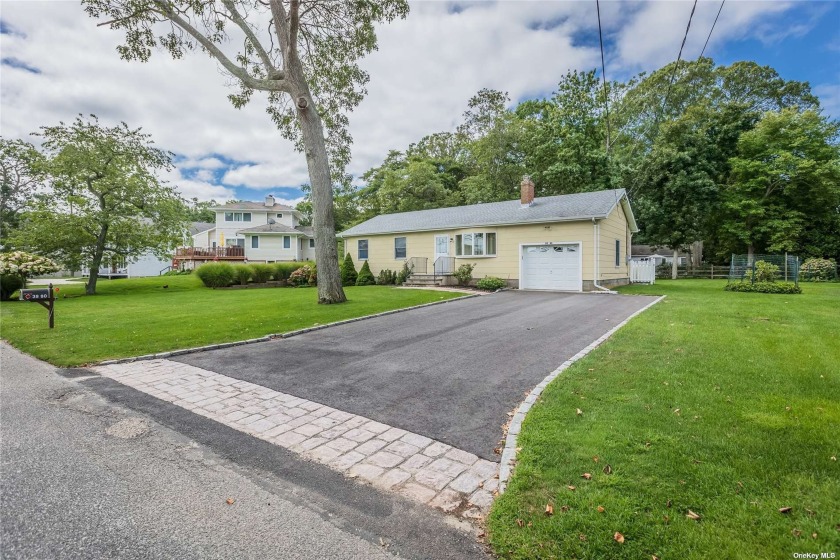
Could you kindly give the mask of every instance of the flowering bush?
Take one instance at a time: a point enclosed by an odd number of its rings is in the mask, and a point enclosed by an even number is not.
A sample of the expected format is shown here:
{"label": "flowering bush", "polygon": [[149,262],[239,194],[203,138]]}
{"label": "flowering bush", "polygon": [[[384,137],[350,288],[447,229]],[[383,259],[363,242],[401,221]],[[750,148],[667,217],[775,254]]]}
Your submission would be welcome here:
{"label": "flowering bush", "polygon": [[303,286],[309,284],[311,286],[310,277],[314,276],[314,267],[307,266],[303,266],[292,272],[288,279],[289,283],[295,286]]}
{"label": "flowering bush", "polygon": [[800,268],[801,279],[808,281],[824,281],[833,280],[835,277],[836,264],[832,261],[827,259],[815,258],[809,258],[804,261]]}
{"label": "flowering bush", "polygon": [[17,276],[24,280],[36,276],[57,272],[59,269],[58,265],[50,259],[36,255],[19,251],[0,254],[0,276],[12,275]]}

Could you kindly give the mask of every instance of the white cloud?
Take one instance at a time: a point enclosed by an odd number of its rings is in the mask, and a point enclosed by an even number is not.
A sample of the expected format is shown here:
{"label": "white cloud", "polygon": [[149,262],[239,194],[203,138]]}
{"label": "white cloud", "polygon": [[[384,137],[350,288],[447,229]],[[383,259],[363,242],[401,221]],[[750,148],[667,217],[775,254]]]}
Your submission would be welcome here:
{"label": "white cloud", "polygon": [[840,119],[840,82],[833,84],[825,84],[819,85],[813,88],[814,93],[819,97],[823,113],[834,119]]}
{"label": "white cloud", "polygon": [[[25,137],[40,126],[71,120],[79,113],[95,113],[108,125],[122,120],[151,134],[159,147],[175,152],[180,171],[174,179],[185,196],[219,200],[235,196],[236,188],[267,189],[298,186],[309,181],[304,157],[280,136],[265,111],[265,98],[257,93],[249,105],[238,111],[226,99],[231,90],[216,64],[201,52],[190,53],[182,60],[171,60],[166,53],[154,53],[148,64],[122,62],[114,48],[122,39],[121,33],[97,26],[77,3],[3,1],[3,21],[17,31],[0,35],[4,55],[38,69],[40,73],[3,66],[0,126],[5,137]],[[501,2],[453,3],[416,2],[408,19],[378,27],[379,49],[361,62],[371,76],[367,97],[352,115],[353,157],[349,171],[357,175],[380,163],[390,149],[400,149],[432,132],[454,129],[470,97],[483,87],[507,91],[516,100],[552,91],[563,74],[570,69],[589,69],[600,65],[594,4],[590,2]],[[633,2],[602,2],[602,18],[611,48],[607,60],[624,75],[655,68],[675,58],[691,6],[689,2]],[[772,18],[790,8],[791,2],[729,2],[717,26],[709,50],[733,39],[779,31]],[[716,13],[718,2],[699,2],[684,57],[697,57]]]}

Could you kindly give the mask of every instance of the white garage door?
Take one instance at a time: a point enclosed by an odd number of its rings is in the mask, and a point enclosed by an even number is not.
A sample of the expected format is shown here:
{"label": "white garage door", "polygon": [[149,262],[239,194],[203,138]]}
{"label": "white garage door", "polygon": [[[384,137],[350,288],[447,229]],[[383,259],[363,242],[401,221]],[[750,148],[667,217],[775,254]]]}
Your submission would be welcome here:
{"label": "white garage door", "polygon": [[522,273],[519,286],[524,289],[532,289],[574,291],[581,291],[581,248],[579,244],[556,244],[552,245],[528,245],[522,246]]}

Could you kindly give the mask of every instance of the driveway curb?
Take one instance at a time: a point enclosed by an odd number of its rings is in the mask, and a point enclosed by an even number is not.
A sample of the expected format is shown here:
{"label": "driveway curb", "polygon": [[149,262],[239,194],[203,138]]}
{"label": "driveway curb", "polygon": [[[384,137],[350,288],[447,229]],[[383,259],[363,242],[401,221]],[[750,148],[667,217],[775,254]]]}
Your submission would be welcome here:
{"label": "driveway curb", "polygon": [[177,356],[245,345],[268,341],[279,338],[284,339],[310,332],[360,321],[417,309],[493,294],[475,293],[459,297],[412,306],[353,318],[282,333],[271,334],[256,338],[238,341],[214,344],[198,347],[170,351],[159,353],[109,360],[88,364],[88,366],[102,366],[157,359],[164,359]]}
{"label": "driveway curb", "polygon": [[577,361],[583,358],[613,335],[617,331],[635,317],[667,297],[663,295],[634,313],[583,349],[546,376],[528,395],[516,410],[509,425],[501,457],[499,475],[499,494],[503,493],[510,478],[516,461],[517,438],[520,432],[522,423],[526,415],[547,385],[561,373]]}

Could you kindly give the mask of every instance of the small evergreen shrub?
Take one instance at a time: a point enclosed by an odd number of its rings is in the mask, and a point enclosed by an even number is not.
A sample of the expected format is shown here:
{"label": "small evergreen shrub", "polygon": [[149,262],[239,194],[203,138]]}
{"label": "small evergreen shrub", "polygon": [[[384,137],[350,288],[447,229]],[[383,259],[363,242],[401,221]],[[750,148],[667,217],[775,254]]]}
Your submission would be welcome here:
{"label": "small evergreen shrub", "polygon": [[11,274],[9,274],[0,276],[0,301],[10,301],[12,294],[23,287],[23,281],[21,277]]}
{"label": "small evergreen shrub", "polygon": [[403,265],[402,269],[397,275],[396,284],[400,285],[406,282],[410,277],[413,272],[413,267],[406,261]]}
{"label": "small evergreen shrub", "polygon": [[791,283],[779,282],[756,282],[742,281],[728,284],[725,288],[726,291],[741,292],[753,292],[773,294],[800,294],[802,291],[799,286]]}
{"label": "small evergreen shrub", "polygon": [[376,283],[375,279],[371,271],[367,260],[366,260],[358,274],[356,282],[356,286],[360,286],[373,285]]}
{"label": "small evergreen shrub", "polygon": [[452,274],[457,280],[459,285],[463,286],[467,286],[472,279],[472,273],[476,266],[475,264],[463,264]]}
{"label": "small evergreen shrub", "polygon": [[342,286],[351,286],[356,285],[358,275],[350,253],[348,252],[340,265],[340,271]]}
{"label": "small evergreen shrub", "polygon": [[376,283],[380,285],[391,285],[396,284],[397,280],[397,272],[389,269],[382,269],[376,279]]}
{"label": "small evergreen shrub", "polygon": [[196,269],[196,274],[201,280],[206,287],[215,288],[227,287],[233,284],[235,279],[235,273],[234,266],[227,263],[214,262],[205,264]]}
{"label": "small evergreen shrub", "polygon": [[250,265],[241,264],[239,265],[232,265],[234,272],[234,279],[236,283],[243,285],[247,284],[251,277],[252,271]]}
{"label": "small evergreen shrub", "polygon": [[828,259],[816,258],[809,258],[804,261],[800,268],[800,280],[811,281],[830,281],[836,279],[836,265],[834,261]]}
{"label": "small evergreen shrub", "polygon": [[255,283],[264,283],[269,281],[274,273],[274,269],[270,264],[258,263],[250,265],[252,278]]}
{"label": "small evergreen shrub", "polygon": [[476,287],[482,290],[495,291],[503,288],[507,285],[506,281],[500,278],[496,277],[485,277],[485,278],[478,280],[476,284]]}

